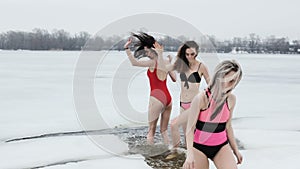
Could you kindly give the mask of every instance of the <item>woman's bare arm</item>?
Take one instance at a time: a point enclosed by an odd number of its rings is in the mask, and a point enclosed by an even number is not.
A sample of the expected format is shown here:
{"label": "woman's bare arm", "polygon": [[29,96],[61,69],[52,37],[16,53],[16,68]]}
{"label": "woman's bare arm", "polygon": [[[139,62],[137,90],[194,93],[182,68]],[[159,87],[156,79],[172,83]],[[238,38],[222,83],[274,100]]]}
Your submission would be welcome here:
{"label": "woman's bare arm", "polygon": [[153,67],[155,65],[155,61],[151,60],[143,61],[137,60],[133,55],[129,48],[129,46],[132,42],[132,38],[129,38],[127,42],[125,43],[124,48],[128,57],[130,61],[133,66],[146,67]]}
{"label": "woman's bare arm", "polygon": [[172,57],[170,55],[166,56],[169,58],[166,60],[165,61],[166,68],[168,71],[168,73],[173,82],[176,82],[177,78],[176,79],[176,74],[172,67],[173,67],[172,61]]}
{"label": "woman's bare arm", "polygon": [[231,94],[228,97],[228,106],[230,110],[230,117],[226,124],[226,129],[227,135],[229,142],[230,145],[237,159],[239,165],[242,161],[242,156],[239,151],[238,148],[234,135],[234,134],[231,122],[232,116],[233,111],[235,106],[236,100],[236,99],[235,95]]}
{"label": "woman's bare arm", "polygon": [[203,75],[207,85],[208,83],[209,85],[210,79],[210,77],[208,71],[208,67],[207,69],[206,65],[202,64],[200,68],[200,71],[202,75]]}
{"label": "woman's bare arm", "polygon": [[194,132],[195,126],[198,119],[199,114],[200,110],[205,108],[205,97],[206,97],[204,92],[200,92],[194,97],[191,103],[191,107],[187,110],[185,110],[189,112],[185,112],[189,114],[188,119],[186,131],[186,135],[187,153],[187,157],[185,162],[183,168],[193,168],[194,166],[194,159],[193,148]]}

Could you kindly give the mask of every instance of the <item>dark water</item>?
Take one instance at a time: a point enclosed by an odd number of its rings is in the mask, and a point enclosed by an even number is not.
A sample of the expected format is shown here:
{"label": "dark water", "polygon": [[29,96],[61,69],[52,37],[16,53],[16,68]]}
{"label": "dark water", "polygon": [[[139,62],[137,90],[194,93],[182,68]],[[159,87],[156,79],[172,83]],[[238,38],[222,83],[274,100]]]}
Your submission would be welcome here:
{"label": "dark water", "polygon": [[[183,132],[181,132],[181,143],[177,152],[171,152],[167,146],[163,144],[162,138],[160,137],[159,128],[156,129],[155,138],[155,146],[146,144],[146,136],[148,129],[147,125],[143,127],[133,128],[115,129],[115,134],[119,136],[124,142],[128,143],[129,147],[129,153],[134,154],[142,154],[145,158],[146,163],[150,166],[155,169],[177,169],[181,168],[185,160],[186,156],[185,154],[186,150],[184,144],[183,146],[184,140]],[[236,139],[239,149],[245,149],[241,141]],[[175,154],[174,158],[170,159],[166,158],[171,154]],[[169,138],[171,138],[170,133],[169,134]]]}
{"label": "dark water", "polygon": [[[186,150],[184,144],[183,146],[184,140],[183,132],[181,130],[181,144],[176,152],[171,152],[168,146],[163,144],[163,140],[160,136],[159,130],[160,132],[159,126],[156,130],[155,137],[154,139],[156,144],[152,145],[147,144],[146,140],[146,136],[148,131],[148,126],[141,126],[143,127],[127,128],[115,128],[102,130],[88,131],[80,131],[57,133],[53,133],[34,136],[30,136],[21,138],[16,138],[4,141],[7,142],[15,142],[25,140],[38,139],[42,138],[67,136],[74,135],[94,135],[113,134],[118,136],[122,140],[128,144],[129,150],[128,154],[142,154],[145,158],[145,162],[150,166],[155,169],[177,169],[181,168],[185,160],[186,156]],[[240,140],[236,139],[239,149],[245,149],[243,145]],[[171,155],[169,154],[173,155],[172,158],[167,158]],[[48,166],[56,165],[56,163]],[[169,134],[169,138],[171,138],[170,133]],[[63,162],[68,163],[69,162]]]}
{"label": "dark water", "polygon": [[[148,145],[146,142],[146,135],[148,131],[148,127],[146,126],[144,127],[136,128],[132,128],[123,133],[118,133],[122,140],[129,144],[129,152],[133,154],[142,154],[145,158],[145,162],[150,166],[153,168],[158,169],[175,169],[180,168],[183,164],[185,160],[185,155],[184,151],[181,151],[174,153],[169,150],[168,146],[163,144],[163,141],[161,136],[160,138],[159,127],[156,131],[155,136],[155,145]],[[177,156],[171,159],[167,159],[166,157],[172,153],[176,155]],[[180,149],[183,149],[184,145],[182,144],[183,142],[183,133],[181,133],[181,142]]]}

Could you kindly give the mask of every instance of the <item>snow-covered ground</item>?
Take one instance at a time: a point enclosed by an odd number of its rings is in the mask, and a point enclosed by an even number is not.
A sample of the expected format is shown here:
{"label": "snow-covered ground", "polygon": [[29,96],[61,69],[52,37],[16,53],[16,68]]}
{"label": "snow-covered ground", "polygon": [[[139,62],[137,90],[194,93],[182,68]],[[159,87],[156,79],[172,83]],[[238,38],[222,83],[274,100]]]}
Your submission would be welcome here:
{"label": "snow-covered ground", "polygon": [[[91,136],[80,134],[58,134],[85,131],[82,117],[75,108],[73,96],[73,77],[76,63],[81,52],[0,51],[0,146],[0,168],[32,168],[36,167],[57,168],[149,168],[140,155],[127,155],[128,146],[117,137],[110,134]],[[238,99],[234,114],[233,126],[235,131],[235,135],[246,148],[241,151],[244,157],[244,163],[238,168],[245,169],[264,169],[268,168],[279,169],[285,168],[294,169],[299,168],[296,163],[300,155],[300,114],[299,96],[300,90],[300,55],[261,55],[243,54],[239,55],[227,54],[218,54],[220,60],[225,59],[236,59],[241,63],[244,73],[243,79],[234,92]],[[125,52],[109,51],[98,67],[95,77],[94,86],[95,101],[102,119],[109,127],[134,126],[138,125],[134,118],[130,120],[130,114],[125,114],[115,101],[124,95],[129,101],[129,107],[140,113],[139,117],[146,116],[149,93],[149,87],[145,68],[133,68],[134,75],[128,82],[126,69],[119,69],[126,60]],[[175,117],[179,111],[179,83],[172,83],[169,79],[168,84],[172,95],[174,108],[171,116]],[[111,85],[116,82],[121,88],[123,84],[128,86],[125,91],[115,91]],[[112,151],[120,156],[112,154],[106,151]],[[43,137],[35,137],[33,136],[46,135]],[[24,137],[34,137],[23,140]],[[121,78],[122,73],[126,74]]]}

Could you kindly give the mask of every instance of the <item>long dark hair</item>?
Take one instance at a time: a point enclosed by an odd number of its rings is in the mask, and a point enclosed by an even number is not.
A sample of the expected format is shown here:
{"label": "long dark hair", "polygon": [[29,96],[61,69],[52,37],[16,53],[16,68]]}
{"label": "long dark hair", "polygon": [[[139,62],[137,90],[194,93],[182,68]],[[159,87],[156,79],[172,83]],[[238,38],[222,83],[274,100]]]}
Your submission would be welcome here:
{"label": "long dark hair", "polygon": [[156,41],[154,37],[148,34],[143,32],[139,32],[139,34],[132,33],[132,36],[137,38],[139,40],[133,45],[137,48],[136,49],[134,52],[134,57],[137,58],[147,57],[146,53],[145,52],[144,47],[146,47],[150,49],[152,51],[150,52],[155,52],[152,48],[154,48],[154,46],[153,46],[155,42]]}
{"label": "long dark hair", "polygon": [[189,62],[186,57],[186,49],[191,48],[195,48],[197,53],[195,57],[198,55],[199,49],[199,45],[194,41],[186,41],[180,48],[177,54],[177,59],[174,64],[174,70],[175,70],[180,73],[187,72],[190,67]]}

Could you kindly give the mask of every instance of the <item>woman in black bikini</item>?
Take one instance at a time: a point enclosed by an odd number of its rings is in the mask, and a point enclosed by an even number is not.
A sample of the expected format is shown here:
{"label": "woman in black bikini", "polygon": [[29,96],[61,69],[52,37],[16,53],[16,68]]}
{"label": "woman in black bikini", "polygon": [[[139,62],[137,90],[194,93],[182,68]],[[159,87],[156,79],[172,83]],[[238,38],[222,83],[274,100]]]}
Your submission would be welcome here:
{"label": "woman in black bikini", "polygon": [[173,148],[177,148],[179,146],[180,140],[179,126],[182,126],[184,133],[186,132],[186,127],[188,115],[185,111],[190,107],[190,104],[195,95],[199,93],[201,78],[203,76],[207,84],[208,84],[210,80],[207,67],[200,61],[196,60],[199,50],[198,44],[194,41],[186,41],[180,48],[177,54],[177,59],[172,67],[180,74],[181,83],[180,106],[180,115],[173,119],[171,123],[171,128],[172,140]]}

